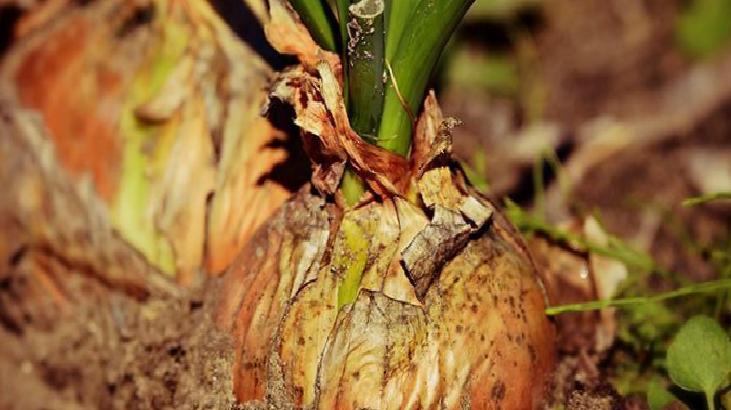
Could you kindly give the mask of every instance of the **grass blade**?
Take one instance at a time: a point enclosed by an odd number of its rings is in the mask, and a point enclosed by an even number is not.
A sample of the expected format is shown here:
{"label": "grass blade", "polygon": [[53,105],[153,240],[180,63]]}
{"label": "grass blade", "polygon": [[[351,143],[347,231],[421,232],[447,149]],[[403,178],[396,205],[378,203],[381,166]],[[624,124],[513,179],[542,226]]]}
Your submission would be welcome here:
{"label": "grass blade", "polygon": [[688,198],[683,201],[682,205],[685,207],[690,207],[702,204],[709,202],[725,200],[731,200],[731,192],[718,192],[716,193],[712,193],[701,196]]}
{"label": "grass blade", "polygon": [[671,299],[685,296],[720,292],[726,290],[731,289],[731,279],[722,279],[685,286],[672,291],[649,296],[630,297],[624,298],[599,300],[582,303],[552,306],[546,308],[546,315],[555,315],[573,312],[577,312],[597,310],[609,307],[615,307],[619,308],[628,307],[649,303],[659,302]]}

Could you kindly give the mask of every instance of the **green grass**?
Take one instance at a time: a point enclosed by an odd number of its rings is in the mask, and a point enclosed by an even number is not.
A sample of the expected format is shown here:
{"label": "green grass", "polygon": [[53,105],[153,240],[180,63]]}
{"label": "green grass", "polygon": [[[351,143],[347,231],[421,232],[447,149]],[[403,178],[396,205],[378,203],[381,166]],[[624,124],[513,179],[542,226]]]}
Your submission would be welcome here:
{"label": "green grass", "polygon": [[580,303],[546,307],[546,315],[557,315],[572,312],[579,312],[603,309],[609,307],[624,308],[659,302],[681,297],[704,294],[714,294],[731,289],[731,279],[718,279],[720,280],[709,281],[681,287],[672,291],[659,293],[654,295],[600,300]]}
{"label": "green grass", "polygon": [[[554,242],[563,243],[580,252],[591,253],[616,259],[628,267],[630,275],[621,286],[618,297],[607,299],[560,305],[548,306],[545,311],[548,316],[599,310],[610,307],[618,308],[616,337],[619,343],[615,344],[605,364],[609,379],[621,394],[645,394],[653,409],[679,399],[670,394],[664,386],[672,383],[668,373],[666,354],[672,337],[689,317],[700,314],[712,316],[720,323],[728,320],[731,309],[728,297],[731,293],[731,234],[709,245],[702,245],[696,242],[684,228],[675,225],[683,222],[669,209],[662,208],[663,224],[672,224],[670,231],[678,237],[687,249],[705,257],[718,274],[717,279],[699,283],[689,283],[685,276],[665,269],[657,264],[652,257],[635,249],[620,239],[610,235],[607,245],[600,245],[589,241],[581,235],[558,228],[545,220],[539,207],[533,212],[527,212],[508,199],[506,203],[506,215],[526,235],[541,235]],[[702,196],[686,202],[691,206],[728,198],[726,193]],[[652,283],[656,283],[659,278],[665,286],[674,285],[675,290],[651,293]],[[538,192],[543,190],[542,175],[537,170],[534,183]],[[560,183],[562,175],[559,164],[555,162],[554,167]],[[710,404],[714,398],[712,393],[705,392]]]}
{"label": "green grass", "polygon": [[658,273],[664,276],[672,276],[672,273],[660,266],[647,254],[635,249],[617,237],[609,235],[608,245],[600,245],[587,240],[582,236],[557,227],[547,222],[540,216],[527,212],[513,202],[507,199],[505,212],[508,217],[522,232],[527,234],[540,233],[557,242],[564,243],[580,251],[589,252],[615,259],[630,267]]}
{"label": "green grass", "polygon": [[683,201],[683,206],[690,207],[707,203],[717,201],[727,200],[731,200],[731,192],[719,192],[715,193],[712,193],[701,196],[688,198]]}
{"label": "green grass", "polygon": [[676,39],[681,49],[690,56],[696,58],[704,58],[712,55],[728,45],[731,38],[731,0],[692,0],[682,12],[676,24]]}

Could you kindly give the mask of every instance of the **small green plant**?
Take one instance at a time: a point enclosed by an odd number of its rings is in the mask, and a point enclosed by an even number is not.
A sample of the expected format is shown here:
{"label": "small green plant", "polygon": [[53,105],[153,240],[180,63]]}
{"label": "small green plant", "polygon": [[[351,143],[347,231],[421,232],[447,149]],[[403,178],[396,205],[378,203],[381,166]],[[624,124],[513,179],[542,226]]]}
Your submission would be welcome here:
{"label": "small green plant", "polygon": [[648,382],[646,392],[647,400],[651,410],[661,410],[677,399],[662,385],[661,378],[655,377]]}
{"label": "small green plant", "polygon": [[728,43],[731,38],[731,25],[729,21],[731,17],[731,2],[727,0],[692,0],[682,12],[676,24],[676,38],[681,49],[690,56],[698,58],[710,56]]}
{"label": "small green plant", "polygon": [[668,349],[666,365],[670,376],[674,383],[686,390],[697,392],[701,392],[705,394],[709,409],[714,410],[715,406],[714,399],[715,393],[729,384],[731,375],[731,342],[728,335],[716,321],[707,316],[699,315],[688,320],[680,329]]}

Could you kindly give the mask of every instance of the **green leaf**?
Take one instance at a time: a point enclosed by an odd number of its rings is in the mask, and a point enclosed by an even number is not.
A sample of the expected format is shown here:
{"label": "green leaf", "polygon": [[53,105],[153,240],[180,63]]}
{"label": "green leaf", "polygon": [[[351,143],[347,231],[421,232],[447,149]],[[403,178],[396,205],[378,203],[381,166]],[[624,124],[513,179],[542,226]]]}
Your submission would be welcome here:
{"label": "green leaf", "polygon": [[[344,69],[348,80],[345,86],[348,90],[346,94],[348,111],[351,126],[361,138],[370,143],[375,142],[381,118],[384,98],[384,55],[385,39],[384,24],[385,4],[383,0],[352,0],[347,12],[349,28],[347,35]],[[342,181],[341,187],[348,206],[355,205],[365,191],[363,181],[348,167]]]}
{"label": "green leaf", "polygon": [[333,52],[337,51],[337,43],[334,30],[337,25],[335,18],[328,4],[321,0],[290,0],[291,4],[298,14],[300,18],[310,32],[312,36],[319,45],[325,49]]}
{"label": "green leaf", "polygon": [[686,390],[701,392],[705,392],[708,402],[709,408],[714,409],[713,398],[714,393],[729,383],[729,377],[731,373],[731,343],[729,337],[716,321],[704,315],[698,315],[687,321],[677,333],[667,352],[667,365],[670,376],[674,383]]}
{"label": "green leaf", "polygon": [[392,0],[387,2],[387,29],[386,52],[386,57],[390,62],[394,58],[400,42],[404,29],[408,26],[411,21],[411,16],[418,5],[420,0]]}
{"label": "green leaf", "polygon": [[663,385],[658,377],[651,379],[647,386],[647,393],[646,391],[647,400],[651,410],[660,410],[664,408],[672,402],[677,400]]}
{"label": "green leaf", "polygon": [[706,57],[717,51],[727,44],[731,38],[731,1],[727,0],[693,0],[677,21],[676,36],[681,49],[693,57]]}
{"label": "green leaf", "polygon": [[[413,122],[418,113],[426,91],[427,84],[440,55],[455,29],[474,0],[421,0],[418,5],[411,13],[408,21],[401,21],[405,26],[401,31],[397,47],[389,64],[389,76],[383,109],[383,116],[378,135],[378,145],[388,150],[405,156],[409,152]],[[395,24],[396,12],[392,6],[389,13],[389,37]],[[387,58],[391,51],[387,41]],[[400,15],[407,16],[406,10]]]}

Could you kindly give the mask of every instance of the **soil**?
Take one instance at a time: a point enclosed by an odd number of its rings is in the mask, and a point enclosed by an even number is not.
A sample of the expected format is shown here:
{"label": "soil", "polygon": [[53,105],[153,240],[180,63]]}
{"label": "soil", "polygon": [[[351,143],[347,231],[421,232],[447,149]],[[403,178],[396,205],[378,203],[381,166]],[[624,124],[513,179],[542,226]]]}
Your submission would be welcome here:
{"label": "soil", "polygon": [[65,289],[74,306],[62,308],[47,298],[31,297],[39,283],[30,268],[32,263],[21,256],[10,271],[0,277],[0,377],[0,409],[226,409],[234,405],[231,371],[232,352],[229,337],[215,329],[211,317],[217,286],[214,280],[199,289],[179,298],[152,298],[142,301],[113,290],[78,273],[64,272]]}

